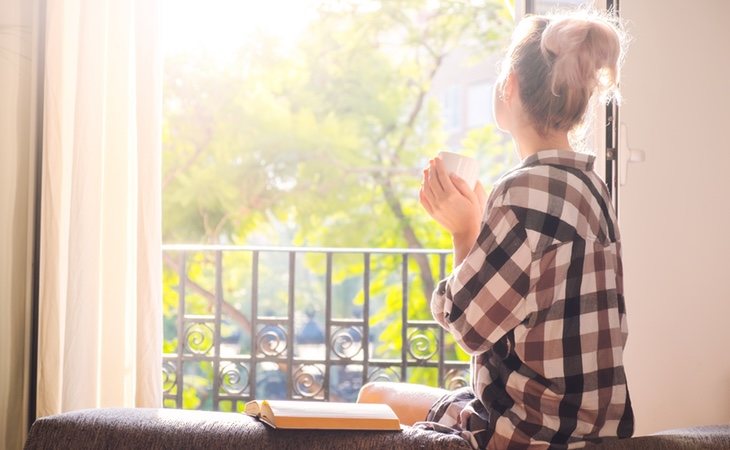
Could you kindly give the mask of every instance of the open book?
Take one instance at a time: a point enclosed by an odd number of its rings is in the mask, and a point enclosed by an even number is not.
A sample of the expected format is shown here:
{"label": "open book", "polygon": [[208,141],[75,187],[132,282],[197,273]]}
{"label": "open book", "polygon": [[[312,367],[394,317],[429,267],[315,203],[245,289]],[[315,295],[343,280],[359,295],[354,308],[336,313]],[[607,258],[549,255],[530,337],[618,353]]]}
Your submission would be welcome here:
{"label": "open book", "polygon": [[400,431],[400,424],[399,420],[391,408],[384,404],[354,403],[321,402],[305,401],[279,401],[256,400],[246,403],[244,412],[275,428],[300,429],[329,429],[352,430],[391,430]]}

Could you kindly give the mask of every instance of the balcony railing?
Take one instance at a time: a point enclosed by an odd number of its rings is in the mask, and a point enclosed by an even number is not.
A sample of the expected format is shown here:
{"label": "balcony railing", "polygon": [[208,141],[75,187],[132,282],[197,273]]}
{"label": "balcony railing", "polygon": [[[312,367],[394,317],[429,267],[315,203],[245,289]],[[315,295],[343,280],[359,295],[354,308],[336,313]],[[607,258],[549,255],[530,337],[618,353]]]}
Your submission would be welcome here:
{"label": "balcony railing", "polygon": [[369,381],[414,381],[453,389],[468,384],[468,357],[459,351],[450,337],[431,317],[428,308],[428,293],[434,281],[443,277],[452,258],[447,250],[309,248],[165,245],[163,251],[165,266],[165,351],[163,357],[164,400],[167,407],[239,411],[245,402],[256,397],[337,401],[354,401],[361,385]]}

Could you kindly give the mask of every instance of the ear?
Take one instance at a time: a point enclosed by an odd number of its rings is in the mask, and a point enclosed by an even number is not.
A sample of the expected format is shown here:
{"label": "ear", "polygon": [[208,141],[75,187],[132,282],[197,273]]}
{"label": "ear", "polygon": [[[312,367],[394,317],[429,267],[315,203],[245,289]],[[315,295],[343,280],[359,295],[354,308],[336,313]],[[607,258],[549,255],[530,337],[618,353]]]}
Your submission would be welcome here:
{"label": "ear", "polygon": [[516,76],[514,72],[510,72],[503,82],[502,91],[502,97],[506,104],[510,104],[517,93],[517,80]]}

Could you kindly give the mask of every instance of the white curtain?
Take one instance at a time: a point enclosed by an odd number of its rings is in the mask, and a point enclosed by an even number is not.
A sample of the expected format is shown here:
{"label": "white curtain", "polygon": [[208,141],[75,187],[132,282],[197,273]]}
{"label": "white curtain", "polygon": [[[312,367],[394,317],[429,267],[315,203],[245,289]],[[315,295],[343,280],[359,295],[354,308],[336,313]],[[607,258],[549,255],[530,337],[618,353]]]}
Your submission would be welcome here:
{"label": "white curtain", "polygon": [[0,1],[0,298],[0,449],[19,450],[23,447],[24,432],[27,426],[27,413],[29,376],[28,372],[30,331],[31,279],[34,171],[33,124],[33,67],[36,62],[33,46],[33,31],[34,3],[27,0]]}
{"label": "white curtain", "polygon": [[160,141],[161,115],[161,65],[159,49],[159,0],[47,0],[44,123],[44,150],[42,171],[40,325],[38,368],[38,416],[92,407],[161,407],[161,354],[162,332],[161,295]]}

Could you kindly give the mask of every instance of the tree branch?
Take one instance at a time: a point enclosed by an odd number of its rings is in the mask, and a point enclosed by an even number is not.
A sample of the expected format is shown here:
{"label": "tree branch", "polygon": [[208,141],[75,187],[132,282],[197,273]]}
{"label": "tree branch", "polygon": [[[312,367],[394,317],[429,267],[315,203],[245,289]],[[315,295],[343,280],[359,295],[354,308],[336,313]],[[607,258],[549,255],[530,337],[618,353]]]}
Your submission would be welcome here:
{"label": "tree branch", "polygon": [[187,170],[197,159],[201,155],[203,151],[203,146],[196,146],[195,152],[182,164],[169,171],[164,177],[162,183],[162,187],[163,191],[179,174]]}
{"label": "tree branch", "polygon": [[[225,301],[225,299],[221,299],[221,312],[238,324],[244,331],[253,332],[251,323],[247,317],[232,305]],[[190,286],[191,290],[202,296],[208,303],[211,310],[215,310],[216,298],[215,294],[206,289],[199,284],[188,277],[187,274],[184,274],[186,286]],[[164,261],[168,265],[178,274],[182,276],[179,262],[167,254],[163,254]]]}
{"label": "tree branch", "polygon": [[[417,237],[408,217],[404,213],[401,202],[397,195],[389,177],[377,172],[374,177],[376,181],[382,188],[386,203],[401,225],[404,238],[410,248],[423,248],[422,244]],[[406,144],[409,132],[413,127],[417,118],[423,107],[428,90],[421,88],[414,105],[410,112],[400,139],[391,154],[392,162],[397,165],[400,160],[399,156]],[[427,255],[417,253],[414,258],[418,264],[425,298],[429,299],[435,288],[435,284],[429,264]],[[431,82],[443,61],[444,55],[440,55],[435,58],[434,65],[428,75],[428,81]],[[383,162],[382,157],[378,155],[381,165]],[[395,129],[394,126],[387,129]]]}

